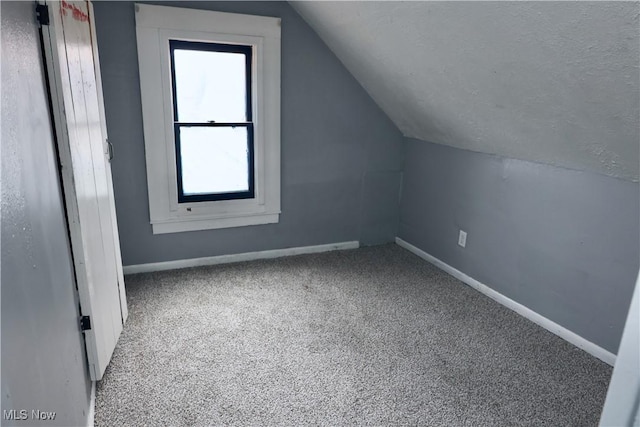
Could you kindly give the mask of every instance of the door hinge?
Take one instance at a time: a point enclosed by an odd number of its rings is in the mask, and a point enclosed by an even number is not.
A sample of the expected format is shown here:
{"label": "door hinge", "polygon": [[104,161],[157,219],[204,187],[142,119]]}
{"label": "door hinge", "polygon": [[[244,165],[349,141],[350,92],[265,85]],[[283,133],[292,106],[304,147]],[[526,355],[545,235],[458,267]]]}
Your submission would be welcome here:
{"label": "door hinge", "polygon": [[80,319],[80,326],[82,331],[91,330],[91,325],[90,316],[82,316]]}
{"label": "door hinge", "polygon": [[106,139],[107,149],[107,153],[108,161],[111,162],[112,162],[114,156],[114,152],[113,145],[108,141],[110,140]]}
{"label": "door hinge", "polygon": [[41,4],[37,4],[36,7],[36,15],[38,23],[42,26],[43,25],[49,25],[50,21],[49,16],[49,9],[47,5]]}

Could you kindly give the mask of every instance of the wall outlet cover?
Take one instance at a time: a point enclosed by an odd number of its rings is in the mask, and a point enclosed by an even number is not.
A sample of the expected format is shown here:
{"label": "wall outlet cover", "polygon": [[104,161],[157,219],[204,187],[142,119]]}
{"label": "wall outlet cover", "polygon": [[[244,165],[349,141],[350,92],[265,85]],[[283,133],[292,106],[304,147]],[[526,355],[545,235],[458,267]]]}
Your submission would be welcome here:
{"label": "wall outlet cover", "polygon": [[461,230],[460,229],[459,234],[458,245],[464,248],[466,245],[467,234],[465,231]]}

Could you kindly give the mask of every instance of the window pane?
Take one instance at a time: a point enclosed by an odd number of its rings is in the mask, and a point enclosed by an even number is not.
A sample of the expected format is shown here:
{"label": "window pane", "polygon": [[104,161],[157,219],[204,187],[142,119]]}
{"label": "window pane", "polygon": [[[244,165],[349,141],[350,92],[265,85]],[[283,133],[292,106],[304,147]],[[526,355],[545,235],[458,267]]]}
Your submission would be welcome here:
{"label": "window pane", "polygon": [[240,192],[249,191],[249,171],[248,132],[246,127],[182,127],[180,131],[180,148],[183,191],[184,195],[192,195]]}
{"label": "window pane", "polygon": [[174,49],[174,64],[178,118],[179,122],[242,122],[247,121],[246,114],[246,55],[240,53],[218,52]]}

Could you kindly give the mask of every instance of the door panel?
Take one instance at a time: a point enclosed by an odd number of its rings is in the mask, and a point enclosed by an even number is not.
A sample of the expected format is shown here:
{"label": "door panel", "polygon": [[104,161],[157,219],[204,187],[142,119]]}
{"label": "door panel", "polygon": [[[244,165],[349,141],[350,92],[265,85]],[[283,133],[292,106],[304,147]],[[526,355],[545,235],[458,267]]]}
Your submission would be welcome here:
{"label": "door panel", "polygon": [[94,48],[88,2],[48,2],[50,24],[43,27],[45,47],[62,172],[81,309],[83,316],[90,316],[91,330],[84,331],[91,376],[93,380],[101,379],[111,357],[124,323],[123,309],[126,305],[121,269],[121,264],[111,177],[104,134],[104,118],[100,111],[101,96],[96,77],[94,62]]}
{"label": "door panel", "polygon": [[[113,189],[112,171],[109,163],[105,169],[107,177],[108,193],[110,200],[111,217],[113,220],[113,226],[112,231],[115,249],[115,254],[117,262],[117,275],[119,287],[121,312],[123,324],[127,321],[128,313],[125,294],[124,281],[119,235],[116,219],[115,199]],[[110,164],[113,152],[108,145],[108,136],[106,122],[99,57],[97,46],[97,39],[95,29],[95,25],[93,3],[89,0],[89,16],[91,27],[91,34],[93,53],[97,95],[98,99],[99,116],[102,134],[102,139],[106,153]]]}

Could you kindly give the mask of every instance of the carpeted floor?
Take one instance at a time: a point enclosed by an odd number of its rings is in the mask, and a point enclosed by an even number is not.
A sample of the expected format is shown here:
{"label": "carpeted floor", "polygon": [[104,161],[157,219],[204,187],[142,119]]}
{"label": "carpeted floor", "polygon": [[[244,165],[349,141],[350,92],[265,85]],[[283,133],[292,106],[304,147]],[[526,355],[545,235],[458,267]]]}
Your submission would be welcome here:
{"label": "carpeted floor", "polygon": [[388,245],[354,250],[128,276],[127,283],[130,316],[106,374],[96,389],[96,426],[243,425],[378,425],[491,426],[516,425],[580,426],[597,425],[612,368],[470,288],[398,246]]}

